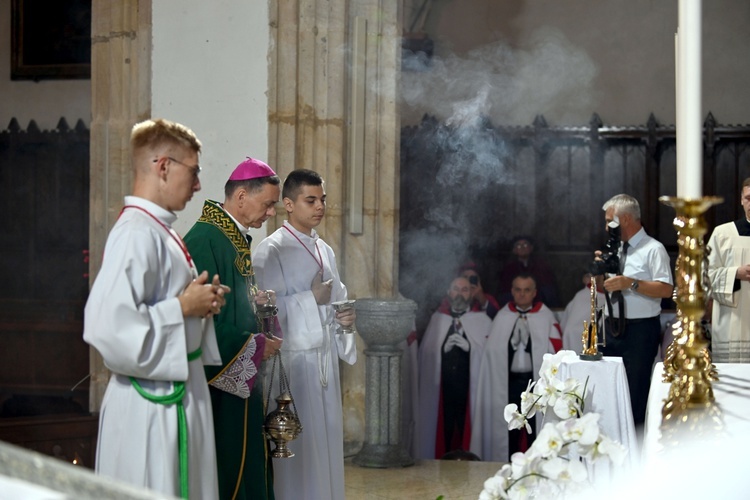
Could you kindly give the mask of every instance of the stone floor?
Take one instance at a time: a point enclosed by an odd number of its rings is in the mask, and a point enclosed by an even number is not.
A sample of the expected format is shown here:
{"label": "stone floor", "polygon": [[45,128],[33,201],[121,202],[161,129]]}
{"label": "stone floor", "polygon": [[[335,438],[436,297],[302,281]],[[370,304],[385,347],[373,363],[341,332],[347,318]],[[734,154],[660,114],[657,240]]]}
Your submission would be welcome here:
{"label": "stone floor", "polygon": [[349,457],[345,462],[345,487],[347,500],[434,500],[442,494],[445,500],[476,500],[483,488],[483,484],[486,479],[495,474],[502,464],[493,462],[418,460],[414,466],[402,468],[379,469],[356,466]]}

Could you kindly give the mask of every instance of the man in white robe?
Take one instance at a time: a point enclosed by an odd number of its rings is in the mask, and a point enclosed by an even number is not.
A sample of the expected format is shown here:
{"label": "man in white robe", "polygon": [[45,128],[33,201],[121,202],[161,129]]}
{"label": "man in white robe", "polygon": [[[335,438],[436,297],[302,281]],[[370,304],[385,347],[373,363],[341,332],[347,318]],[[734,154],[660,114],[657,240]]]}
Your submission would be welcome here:
{"label": "man in white robe", "polygon": [[708,243],[708,270],[711,283],[711,295],[713,299],[713,309],[711,319],[711,340],[712,358],[714,362],[750,363],[750,178],[744,180],[741,191],[741,203],[744,213],[739,220],[722,224],[715,228]]}
{"label": "man in white robe", "polygon": [[200,189],[198,158],[201,144],[192,132],[184,126],[164,120],[148,120],[135,125],[131,137],[132,158],[135,175],[133,195],[125,197],[125,206],[108,237],[101,267],[85,307],[83,339],[97,349],[112,374],[101,407],[95,471],[142,488],[148,488],[168,495],[206,499],[218,498],[215,449],[211,405],[203,365],[221,364],[212,317],[221,310],[227,288],[220,285],[218,275],[209,284],[207,272],[198,275],[186,246],[171,225],[194,193]]}
{"label": "man in white robe", "polygon": [[[580,354],[583,347],[582,340],[584,328],[584,320],[588,324],[591,320],[591,290],[590,273],[585,273],[583,277],[583,283],[584,287],[578,291],[567,305],[564,311],[560,322],[563,333],[563,349],[570,350]],[[597,289],[596,295],[597,315],[600,316],[601,309],[604,307],[606,299],[605,294]],[[604,333],[601,325],[601,321],[598,321],[598,340],[602,343]]]}
{"label": "man in white robe", "polygon": [[[324,216],[326,197],[322,178],[314,170],[298,169],[291,172],[283,183],[282,196],[288,219],[282,226],[258,245],[254,255],[254,266],[259,288],[276,291],[279,324],[283,333],[282,359],[288,372],[290,389],[303,427],[302,433],[287,446],[296,456],[274,460],[275,492],[276,500],[344,500],[343,420],[338,358],[352,365],[357,357],[354,334],[340,332],[337,323],[344,327],[354,325],[355,311],[335,312],[331,303],[347,299],[347,289],[340,279],[333,249],[320,238],[315,230]],[[271,387],[271,398],[278,394],[278,387]]]}
{"label": "man in white robe", "polygon": [[[512,430],[513,444],[510,440],[508,426],[504,416],[505,405],[516,402],[520,407],[520,393],[526,389],[529,381],[537,379],[542,363],[544,354],[558,352],[562,344],[560,328],[552,311],[541,302],[534,302],[537,290],[534,278],[526,273],[513,279],[511,291],[514,299],[503,307],[493,321],[480,366],[476,400],[473,413],[471,451],[485,461],[507,462],[512,452],[524,450],[524,445],[530,445],[534,438],[523,431]],[[540,419],[537,423],[537,432],[541,425]]]}
{"label": "man in white robe", "polygon": [[471,434],[471,410],[475,397],[478,373],[484,346],[492,321],[484,311],[471,311],[472,292],[470,281],[464,277],[457,277],[452,281],[447,293],[448,308],[442,306],[432,315],[419,346],[419,409],[418,442],[416,458],[429,459],[440,459],[446,453],[456,450],[469,450]]}

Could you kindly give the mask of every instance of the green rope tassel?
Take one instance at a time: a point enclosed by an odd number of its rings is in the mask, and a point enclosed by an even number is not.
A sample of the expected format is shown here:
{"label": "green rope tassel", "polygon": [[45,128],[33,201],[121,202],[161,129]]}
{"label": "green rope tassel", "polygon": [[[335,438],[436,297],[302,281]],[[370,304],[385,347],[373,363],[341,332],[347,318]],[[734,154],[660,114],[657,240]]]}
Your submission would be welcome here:
{"label": "green rope tassel", "polygon": [[[185,386],[185,382],[173,382],[174,389],[172,393],[160,396],[150,394],[144,390],[138,381],[133,377],[129,377],[132,385],[142,397],[151,402],[164,405],[177,405],[178,430],[178,442],[180,485],[181,498],[188,499],[189,495],[188,458],[188,445],[187,422],[184,406],[182,402],[186,391]],[[188,360],[189,362],[199,358],[203,354],[200,348],[188,354]]]}

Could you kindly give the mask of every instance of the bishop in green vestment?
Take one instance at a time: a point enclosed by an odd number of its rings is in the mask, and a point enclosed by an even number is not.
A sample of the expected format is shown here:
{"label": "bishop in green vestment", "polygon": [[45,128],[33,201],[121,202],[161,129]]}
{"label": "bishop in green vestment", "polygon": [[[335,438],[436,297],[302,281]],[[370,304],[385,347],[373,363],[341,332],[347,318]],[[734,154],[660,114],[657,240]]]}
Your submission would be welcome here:
{"label": "bishop in green vestment", "polygon": [[226,306],[213,318],[223,366],[206,366],[206,375],[209,383],[214,417],[220,499],[274,499],[272,464],[263,428],[266,411],[263,393],[262,361],[280,349],[281,339],[267,339],[262,333],[256,314],[254,300],[258,294],[251,259],[250,240],[247,234],[250,227],[258,228],[276,212],[274,206],[279,198],[279,178],[265,163],[248,158],[235,169],[225,187],[225,203],[206,200],[201,216],[184,239],[199,271],[208,270],[210,276],[216,274],[233,290],[227,297]]}

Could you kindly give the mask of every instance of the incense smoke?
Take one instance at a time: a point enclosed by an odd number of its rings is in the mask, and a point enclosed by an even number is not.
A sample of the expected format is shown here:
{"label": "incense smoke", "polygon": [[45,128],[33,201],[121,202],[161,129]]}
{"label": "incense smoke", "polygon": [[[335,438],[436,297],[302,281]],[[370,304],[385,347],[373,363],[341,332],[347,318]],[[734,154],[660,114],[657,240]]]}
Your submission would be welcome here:
{"label": "incense smoke", "polygon": [[[435,161],[434,179],[404,179],[401,190],[422,209],[426,226],[401,230],[401,292],[419,303],[421,314],[429,315],[444,294],[456,268],[471,257],[477,246],[510,240],[513,235],[502,234],[503,228],[489,226],[483,214],[491,213],[498,197],[521,180],[520,173],[510,168],[509,151],[493,132],[492,125],[530,125],[537,114],[563,121],[594,108],[595,96],[592,86],[598,70],[589,56],[570,42],[558,29],[535,30],[522,44],[523,49],[513,49],[501,41],[476,48],[462,56],[449,53],[434,56],[429,67],[425,67],[422,55],[405,56],[404,68],[423,67],[423,71],[403,71],[401,77],[402,115],[432,115],[438,120],[434,126],[419,125],[418,139],[429,146],[422,161]],[[485,291],[494,276],[482,275]]]}

